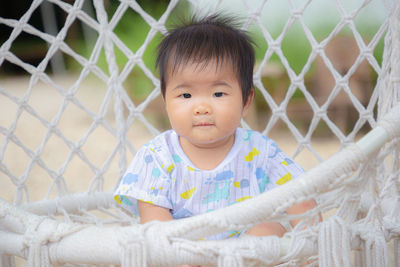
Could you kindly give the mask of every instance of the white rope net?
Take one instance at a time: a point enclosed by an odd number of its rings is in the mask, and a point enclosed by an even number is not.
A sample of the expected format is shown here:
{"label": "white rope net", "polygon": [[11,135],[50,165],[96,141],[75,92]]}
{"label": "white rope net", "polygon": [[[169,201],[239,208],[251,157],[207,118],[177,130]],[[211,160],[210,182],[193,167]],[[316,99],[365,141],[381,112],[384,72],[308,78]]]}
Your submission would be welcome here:
{"label": "white rope net", "polygon": [[[243,27],[259,31],[266,48],[253,75],[259,99],[271,111],[258,114],[270,116],[264,125],[255,124],[264,135],[272,135],[275,128],[285,128],[296,145],[291,153],[297,161],[303,154],[306,162],[315,160],[319,164],[300,179],[260,196],[221,210],[186,219],[162,223],[137,224],[137,220],[116,207],[111,194],[139,146],[162,130],[152,116],[151,110],[160,106],[159,80],[145,58],[154,51],[150,48],[166,30],[169,19],[183,6],[195,13],[203,12],[204,5],[196,1],[170,1],[158,18],[153,17],[134,0],[114,1],[115,12],[109,12],[109,2],[100,0],[87,1],[35,0],[19,19],[0,17],[0,26],[9,30],[9,36],[0,46],[0,68],[11,65],[28,74],[19,87],[0,76],[1,119],[0,124],[0,178],[2,190],[0,205],[0,266],[15,266],[23,258],[28,266],[68,265],[176,266],[184,263],[210,266],[400,266],[400,107],[400,4],[396,1],[359,1],[350,10],[340,1],[331,1],[332,10],[338,14],[337,24],[322,38],[318,38],[304,17],[317,1],[288,1],[288,18],[277,35],[269,31],[262,21],[264,12],[271,12],[271,1],[241,2],[246,19]],[[202,237],[235,228],[248,226],[263,221],[287,221],[295,218],[281,213],[287,208],[310,198],[318,200],[318,206],[305,214],[295,217],[303,219],[294,230],[282,237],[248,237],[218,241],[197,241]],[[286,38],[296,24],[311,49],[302,68],[295,68],[285,49]],[[16,40],[24,33],[49,45],[37,65],[28,63],[19,57],[15,49]],[[330,54],[330,45],[345,31],[353,38],[354,60],[344,71]],[[356,22],[359,15],[375,4],[383,8],[385,16],[377,30],[367,41],[360,33]],[[120,23],[129,14],[136,14],[149,30],[145,33],[129,32],[133,36],[144,36],[134,50],[127,45],[127,41],[116,33]],[[321,123],[337,142],[337,152],[326,161],[315,146],[315,135],[320,131]],[[265,76],[272,71],[276,57],[283,75],[288,81],[280,100],[267,88]],[[68,40],[77,23],[94,42],[87,56],[77,50]],[[353,82],[359,70],[366,67],[376,74],[377,80],[366,101],[358,94],[368,89]],[[136,100],[127,88],[137,70],[147,78],[148,95]],[[312,92],[307,76],[315,70],[317,62],[323,65],[322,71],[327,71],[319,90]],[[300,111],[294,99],[299,93],[309,110],[309,123],[304,127],[293,116]],[[62,72],[62,61],[67,58],[79,67],[78,75],[49,75],[50,70]],[[336,118],[346,115],[349,106],[357,115],[350,130]],[[31,25],[31,19],[40,9],[47,24],[43,30]],[[51,10],[61,13],[65,19],[58,29],[51,26],[54,21]],[[226,9],[223,0],[207,3],[209,12]],[[365,132],[365,127],[378,129],[366,141],[354,144]],[[382,62],[377,57],[376,52],[384,39]],[[312,223],[320,212],[325,219],[319,223]],[[352,47],[345,44],[336,58]],[[332,109],[345,112],[333,117]],[[255,127],[247,119],[243,127]],[[76,130],[79,124],[84,124],[83,130]]]}

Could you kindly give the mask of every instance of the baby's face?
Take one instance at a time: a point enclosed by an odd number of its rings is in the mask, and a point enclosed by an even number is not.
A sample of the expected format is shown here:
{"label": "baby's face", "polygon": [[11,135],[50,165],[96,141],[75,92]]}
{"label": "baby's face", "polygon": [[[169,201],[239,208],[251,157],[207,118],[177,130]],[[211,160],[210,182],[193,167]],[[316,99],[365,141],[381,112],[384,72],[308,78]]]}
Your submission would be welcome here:
{"label": "baby's face", "polygon": [[235,130],[240,124],[241,119],[247,112],[250,102],[243,105],[241,88],[234,71],[229,64],[220,64],[217,69],[215,63],[210,62],[205,66],[195,63],[189,62],[167,77],[165,99],[167,112],[169,117],[172,128],[177,132],[179,136],[194,145],[204,147],[214,147],[230,138],[234,137]]}

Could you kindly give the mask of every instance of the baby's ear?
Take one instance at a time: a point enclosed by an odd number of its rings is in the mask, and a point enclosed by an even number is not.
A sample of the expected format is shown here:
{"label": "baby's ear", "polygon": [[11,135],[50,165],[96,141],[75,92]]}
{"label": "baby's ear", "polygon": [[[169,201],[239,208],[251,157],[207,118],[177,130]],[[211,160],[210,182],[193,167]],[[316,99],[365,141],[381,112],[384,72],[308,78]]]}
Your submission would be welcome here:
{"label": "baby's ear", "polygon": [[252,102],[254,98],[255,92],[253,87],[250,92],[243,107],[243,112],[242,117],[245,117],[249,108],[250,107]]}

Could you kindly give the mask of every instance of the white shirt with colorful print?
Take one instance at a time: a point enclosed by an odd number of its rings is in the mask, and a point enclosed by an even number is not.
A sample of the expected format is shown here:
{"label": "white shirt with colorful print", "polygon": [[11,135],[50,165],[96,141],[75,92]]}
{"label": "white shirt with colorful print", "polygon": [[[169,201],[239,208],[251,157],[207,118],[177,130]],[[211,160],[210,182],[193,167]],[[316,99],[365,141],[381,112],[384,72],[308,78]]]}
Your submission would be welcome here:
{"label": "white shirt with colorful print", "polygon": [[[176,131],[169,130],[157,136],[139,150],[126,172],[114,195],[115,199],[123,208],[138,216],[137,200],[143,201],[169,209],[174,219],[189,217],[222,208],[253,197],[298,177],[305,171],[279,149],[275,142],[256,131],[237,128],[233,146],[225,159],[213,170],[200,170],[190,161],[181,148]],[[210,239],[220,239],[239,234],[241,231],[231,231],[214,237]]]}

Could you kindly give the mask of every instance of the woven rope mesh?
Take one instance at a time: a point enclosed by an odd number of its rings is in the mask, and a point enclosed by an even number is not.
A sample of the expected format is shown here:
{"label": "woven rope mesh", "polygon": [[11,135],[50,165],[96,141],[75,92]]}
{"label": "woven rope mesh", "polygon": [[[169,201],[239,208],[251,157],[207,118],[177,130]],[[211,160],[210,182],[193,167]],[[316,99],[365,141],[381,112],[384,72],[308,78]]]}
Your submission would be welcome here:
{"label": "woven rope mesh", "polygon": [[[395,1],[329,1],[328,9],[334,20],[322,33],[311,20],[318,15],[319,1],[286,1],[281,8],[276,1],[236,1],[233,10],[229,1],[161,1],[158,6],[135,1],[87,1],[33,0],[18,17],[0,16],[0,28],[5,37],[0,42],[0,165],[1,197],[16,207],[15,218],[20,208],[49,218],[55,221],[81,225],[134,224],[136,219],[116,208],[110,195],[139,147],[169,126],[163,108],[158,77],[154,68],[154,49],[169,25],[178,22],[179,16],[217,12],[240,12],[244,28],[250,31],[258,43],[255,73],[256,99],[249,115],[243,121],[243,127],[256,129],[276,140],[280,146],[307,170],[319,164],[338,151],[352,144],[377,125],[377,120],[399,102],[399,46],[394,40],[399,37],[399,8]],[[320,211],[326,218],[335,213],[335,221],[301,232],[302,223],[293,238],[311,240],[313,245],[302,243],[285,256],[268,260],[258,254],[250,257],[248,251],[238,249],[239,258],[219,257],[223,254],[217,245],[209,244],[210,255],[207,264],[223,266],[252,266],[256,264],[291,266],[302,264],[317,265],[316,256],[320,256],[319,266],[348,266],[340,260],[333,260],[320,251],[330,249],[325,240],[353,239],[348,248],[375,247],[374,254],[356,254],[353,260],[357,266],[378,266],[393,259],[387,248],[400,233],[395,217],[399,212],[399,141],[397,137],[371,159],[360,160],[363,165],[342,170],[325,191],[294,194],[293,202],[312,197],[320,199],[318,207],[306,215],[313,219]],[[8,231],[30,237],[29,220],[20,220],[22,230],[11,227]],[[25,242],[27,251],[10,253],[27,258],[29,263],[33,262],[34,246]],[[280,10],[284,20],[274,28],[264,20]],[[352,224],[350,236],[330,236],[328,232]],[[212,225],[225,229],[235,224],[229,220],[221,223],[206,221],[201,227]],[[384,240],[370,237],[365,225],[378,232],[384,228]],[[29,57],[20,44],[31,40],[34,56]],[[284,206],[267,213],[271,219],[284,219],[280,213]],[[142,266],[140,260],[130,261],[127,251],[121,263]],[[182,243],[201,255],[202,244]],[[189,236],[194,223],[175,235]],[[376,23],[368,25],[368,14],[376,14]],[[2,257],[3,264],[13,264],[13,259]],[[343,251],[334,248],[332,253],[340,258]],[[9,72],[10,68],[20,74],[17,80]],[[374,223],[384,218],[386,222],[384,227]],[[9,209],[3,208],[1,215],[5,217]],[[246,224],[243,218],[234,223]],[[305,225],[311,222],[303,216]],[[261,220],[265,214],[254,218]],[[344,196],[339,202],[336,196]],[[112,259],[105,263],[117,263]]]}

